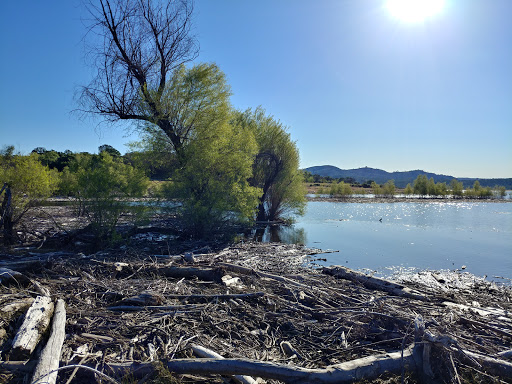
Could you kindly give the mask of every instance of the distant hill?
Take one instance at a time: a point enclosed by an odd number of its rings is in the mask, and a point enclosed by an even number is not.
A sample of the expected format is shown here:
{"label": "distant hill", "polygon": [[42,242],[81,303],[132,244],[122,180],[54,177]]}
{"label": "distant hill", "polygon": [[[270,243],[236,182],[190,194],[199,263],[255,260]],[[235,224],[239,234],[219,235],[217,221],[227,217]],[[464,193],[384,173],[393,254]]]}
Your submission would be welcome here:
{"label": "distant hill", "polygon": [[464,183],[464,187],[472,187],[474,182],[478,180],[482,186],[494,187],[496,185],[504,186],[508,189],[512,189],[512,178],[491,179],[469,178],[459,178],[452,176],[432,173],[421,170],[416,170],[400,172],[389,172],[382,170],[368,167],[344,170],[332,165],[324,165],[322,166],[316,166],[305,168],[306,171],[322,176],[328,176],[334,178],[352,178],[361,183],[372,180],[379,184],[382,184],[389,180],[394,180],[395,185],[400,188],[404,188],[408,183],[412,184],[419,174],[425,174],[429,178],[434,178],[435,182],[445,182],[449,184],[454,178]]}

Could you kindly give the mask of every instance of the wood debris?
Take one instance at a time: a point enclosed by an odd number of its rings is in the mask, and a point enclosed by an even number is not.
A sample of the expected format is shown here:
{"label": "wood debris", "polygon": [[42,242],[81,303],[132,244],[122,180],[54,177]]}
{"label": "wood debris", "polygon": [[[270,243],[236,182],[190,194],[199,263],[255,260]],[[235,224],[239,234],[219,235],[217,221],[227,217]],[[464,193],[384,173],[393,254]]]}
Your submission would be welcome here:
{"label": "wood debris", "polygon": [[233,382],[302,383],[356,382],[363,379],[400,383],[404,374],[410,382],[490,382],[497,380],[512,383],[512,287],[488,282],[471,286],[447,287],[437,279],[434,285],[424,286],[419,281],[392,283],[341,268],[316,269],[312,263],[314,251],[300,246],[279,244],[240,243],[219,250],[191,248],[186,258],[183,253],[157,257],[138,248],[86,254],[25,255],[31,261],[21,268],[23,255],[4,263],[4,267],[18,272],[50,293],[52,304],[58,299],[52,327],[64,317],[66,335],[59,350],[50,346],[59,344],[63,328],[52,330],[49,341],[44,337],[27,357],[21,360],[12,346],[30,300],[41,301],[36,290],[11,283],[0,285],[0,382],[23,383],[55,368],[48,366],[34,375],[35,363],[41,364],[49,353],[55,361],[60,360],[61,370],[52,374],[57,383],[97,382],[103,374],[120,382],[124,374],[146,380],[159,374],[158,361],[181,382]]}

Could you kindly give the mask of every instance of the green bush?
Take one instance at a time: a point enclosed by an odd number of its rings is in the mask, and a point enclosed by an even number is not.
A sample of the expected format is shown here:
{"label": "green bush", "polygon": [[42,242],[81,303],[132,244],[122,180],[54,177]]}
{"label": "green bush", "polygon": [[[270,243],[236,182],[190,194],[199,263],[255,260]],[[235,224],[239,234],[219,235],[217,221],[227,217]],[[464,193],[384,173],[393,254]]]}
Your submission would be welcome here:
{"label": "green bush", "polygon": [[[57,173],[48,169],[39,162],[37,155],[23,156],[10,153],[5,153],[0,156],[0,189],[4,189],[1,194],[3,203],[0,208],[0,215],[4,228],[4,242],[11,245],[14,241],[13,230],[25,214],[50,196],[57,187],[58,180]],[[11,195],[9,205],[7,200],[9,199],[8,194]]]}
{"label": "green bush", "polygon": [[149,181],[143,172],[123,163],[120,159],[114,159],[106,151],[101,154],[78,159],[77,170],[74,176],[69,170],[62,176],[70,181],[70,191],[78,200],[83,213],[88,219],[95,234],[100,238],[111,238],[115,233],[115,228],[122,213],[130,211],[137,213],[141,210],[129,206],[130,198],[143,196],[147,189]]}

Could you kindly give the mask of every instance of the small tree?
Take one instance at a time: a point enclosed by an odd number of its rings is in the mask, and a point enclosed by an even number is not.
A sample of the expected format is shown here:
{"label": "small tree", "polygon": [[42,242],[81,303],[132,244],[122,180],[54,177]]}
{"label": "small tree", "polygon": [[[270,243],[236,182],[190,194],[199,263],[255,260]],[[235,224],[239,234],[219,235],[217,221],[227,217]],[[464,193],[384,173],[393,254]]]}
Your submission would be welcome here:
{"label": "small tree", "polygon": [[423,197],[427,195],[428,195],[428,179],[426,175],[425,174],[421,174],[417,176],[417,177],[414,181],[413,185],[414,191],[414,193],[419,195]]}
{"label": "small tree", "polygon": [[453,179],[450,184],[451,186],[453,198],[462,198],[463,194],[463,183],[455,179]]}
{"label": "small tree", "polygon": [[394,197],[395,192],[396,188],[393,180],[388,180],[384,185],[382,189],[382,194],[386,197],[390,198]]}
{"label": "small tree", "polygon": [[410,183],[409,182],[406,186],[406,188],[404,190],[404,195],[409,196],[413,194],[414,192],[414,191]]}
{"label": "small tree", "polygon": [[375,197],[380,197],[382,194],[382,190],[381,186],[374,181],[372,181],[371,186],[373,193]]}
{"label": "small tree", "polygon": [[198,130],[195,134],[195,139],[187,144],[182,153],[184,165],[173,175],[171,185],[164,191],[166,197],[179,199],[183,204],[179,209],[180,216],[189,234],[196,236],[203,236],[215,233],[224,229],[228,224],[246,222],[253,220],[258,199],[261,192],[258,188],[252,187],[248,181],[252,174],[252,163],[257,147],[253,136],[229,124],[226,120],[220,126],[210,127],[206,130]]}
{"label": "small tree", "polygon": [[4,242],[7,245],[14,243],[14,229],[24,215],[51,195],[56,188],[57,184],[57,175],[41,164],[38,160],[38,155],[34,154],[29,156],[13,155],[12,151],[4,151],[0,156],[0,196],[4,196],[0,208],[0,228],[3,224]]}
{"label": "small tree", "polygon": [[83,157],[78,161],[76,176],[76,181],[74,193],[91,225],[92,230],[98,238],[109,239],[115,232],[115,228],[122,213],[130,210],[127,203],[130,198],[142,196],[146,191],[149,181],[143,172],[123,163],[120,159],[113,159],[108,153],[104,152],[98,155]]}
{"label": "small tree", "polygon": [[258,206],[257,221],[272,221],[280,219],[287,213],[303,214],[305,206],[305,191],[303,183],[303,174],[299,169],[299,153],[295,143],[291,139],[286,127],[271,116],[267,116],[263,108],[259,107],[254,111],[249,109],[242,113],[238,112],[232,123],[252,133],[256,140],[258,151],[253,164],[253,173],[250,184],[262,190]]}

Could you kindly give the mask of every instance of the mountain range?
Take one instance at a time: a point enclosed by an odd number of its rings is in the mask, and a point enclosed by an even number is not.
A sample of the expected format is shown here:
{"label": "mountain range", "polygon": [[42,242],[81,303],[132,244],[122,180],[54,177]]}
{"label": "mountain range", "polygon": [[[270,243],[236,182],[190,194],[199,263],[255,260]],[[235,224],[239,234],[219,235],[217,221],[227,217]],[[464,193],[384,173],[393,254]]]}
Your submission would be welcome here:
{"label": "mountain range", "polygon": [[395,185],[399,188],[403,188],[409,183],[413,184],[418,175],[425,174],[429,179],[433,178],[435,182],[445,182],[448,184],[454,179],[463,182],[465,188],[472,187],[477,179],[483,187],[493,187],[497,185],[504,186],[508,189],[512,189],[512,178],[497,178],[493,179],[471,178],[460,178],[452,176],[432,173],[420,170],[388,172],[380,169],[366,167],[354,169],[341,169],[335,166],[329,165],[324,165],[320,166],[314,166],[306,168],[304,170],[320,176],[335,178],[351,178],[360,184],[370,180],[374,181],[379,184],[382,184],[389,180],[394,180]]}

